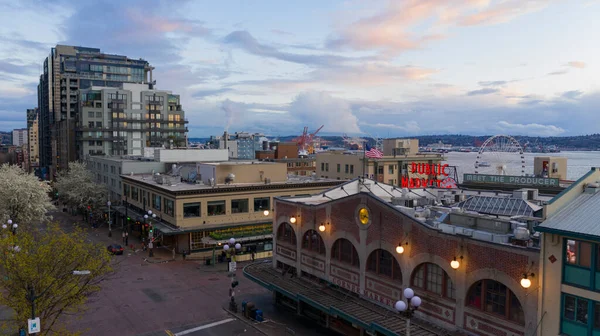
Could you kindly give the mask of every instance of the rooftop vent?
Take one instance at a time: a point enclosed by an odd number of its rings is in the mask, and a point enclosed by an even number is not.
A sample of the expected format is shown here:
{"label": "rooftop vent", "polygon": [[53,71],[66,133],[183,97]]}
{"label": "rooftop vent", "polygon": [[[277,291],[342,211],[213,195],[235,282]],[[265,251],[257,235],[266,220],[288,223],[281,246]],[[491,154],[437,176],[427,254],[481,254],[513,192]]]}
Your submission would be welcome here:
{"label": "rooftop vent", "polygon": [[586,185],[585,190],[584,188],[585,193],[595,194],[596,193],[600,190],[600,184],[596,182],[592,183],[590,183]]}

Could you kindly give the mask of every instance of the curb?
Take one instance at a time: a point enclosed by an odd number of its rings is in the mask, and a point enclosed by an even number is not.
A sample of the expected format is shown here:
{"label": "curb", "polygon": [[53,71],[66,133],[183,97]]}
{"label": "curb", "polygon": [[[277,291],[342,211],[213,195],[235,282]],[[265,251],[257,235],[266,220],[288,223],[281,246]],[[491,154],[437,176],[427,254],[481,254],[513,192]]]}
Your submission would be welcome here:
{"label": "curb", "polygon": [[223,310],[232,316],[241,321],[245,324],[251,327],[260,333],[264,335],[269,336],[267,333],[259,328],[249,320],[245,319],[242,315],[241,317],[237,314],[224,307],[222,307]]}

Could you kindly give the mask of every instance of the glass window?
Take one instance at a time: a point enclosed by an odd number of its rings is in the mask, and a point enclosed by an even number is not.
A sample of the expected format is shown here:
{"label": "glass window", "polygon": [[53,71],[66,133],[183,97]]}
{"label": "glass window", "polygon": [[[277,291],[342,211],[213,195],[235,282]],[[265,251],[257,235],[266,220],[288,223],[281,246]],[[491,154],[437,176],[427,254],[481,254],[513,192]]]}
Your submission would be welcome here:
{"label": "glass window", "polygon": [[279,226],[277,234],[277,240],[280,242],[288,243],[292,245],[296,245],[296,241],[295,232],[291,225],[287,223],[283,223]]}
{"label": "glass window", "polygon": [[516,296],[502,283],[492,280],[486,279],[478,282],[471,286],[467,295],[467,305],[484,311],[493,315],[498,315],[510,320],[521,325],[524,325],[524,316],[522,307]]}
{"label": "glass window", "polygon": [[600,303],[595,303],[594,306],[594,328],[599,329],[600,329]]}
{"label": "glass window", "polygon": [[429,263],[427,266],[427,273],[428,275],[426,285],[428,290],[432,292],[437,294],[442,295],[442,291],[445,272],[439,266]]}
{"label": "glass window", "polygon": [[102,118],[102,112],[96,112],[95,115],[96,113],[96,118]]}
{"label": "glass window", "polygon": [[389,165],[388,168],[388,174],[394,174],[394,167],[393,165]]}
{"label": "glass window", "polygon": [[342,262],[344,262],[352,265],[358,267],[359,263],[358,254],[352,243],[346,239],[343,238],[336,240],[332,248],[332,259],[336,259]]}
{"label": "glass window", "polygon": [[225,214],[225,202],[224,200],[222,201],[209,201],[207,204],[207,212],[208,216],[212,216],[223,215]]}
{"label": "glass window", "polygon": [[341,164],[337,164],[337,172],[340,173],[341,171]]}
{"label": "glass window", "polygon": [[350,165],[350,174],[354,174],[354,165]]}
{"label": "glass window", "polygon": [[183,206],[184,218],[196,217],[200,217],[201,213],[200,209],[201,203],[199,202],[197,203],[185,203]]}
{"label": "glass window", "polygon": [[349,172],[349,166],[347,163],[345,166],[345,173],[348,174]]}
{"label": "glass window", "polygon": [[567,240],[566,253],[566,264],[576,265],[581,267],[590,268],[591,264],[592,245],[590,243],[572,240]]}
{"label": "glass window", "polygon": [[314,230],[309,230],[304,234],[302,244],[302,248],[315,252],[322,255],[325,255],[325,246],[322,237]]}
{"label": "glass window", "polygon": [[392,254],[387,251],[379,249],[372,252],[369,256],[367,263],[367,269],[372,272],[394,279],[401,280],[401,272],[398,263],[395,259]]}
{"label": "glass window", "polygon": [[231,212],[234,213],[248,213],[249,211],[249,203],[248,199],[233,199],[235,200],[231,200]]}
{"label": "glass window", "polygon": [[94,112],[88,112],[88,118],[94,118],[95,114]]}
{"label": "glass window", "polygon": [[153,201],[153,208],[159,211],[161,211],[161,201],[162,199],[160,195],[154,194]]}
{"label": "glass window", "polygon": [[270,210],[270,199],[269,197],[266,197],[262,198],[254,198],[254,211],[257,212],[266,210]]}
{"label": "glass window", "polygon": [[138,188],[134,187],[131,187],[131,198],[136,201],[138,201]]}
{"label": "glass window", "polygon": [[445,271],[438,265],[431,263],[424,263],[419,266],[413,275],[412,284],[415,287],[421,288],[429,292],[451,299],[455,299],[455,288],[453,282]]}
{"label": "glass window", "polygon": [[170,216],[174,216],[174,201],[166,198],[164,200],[164,212],[165,214]]}

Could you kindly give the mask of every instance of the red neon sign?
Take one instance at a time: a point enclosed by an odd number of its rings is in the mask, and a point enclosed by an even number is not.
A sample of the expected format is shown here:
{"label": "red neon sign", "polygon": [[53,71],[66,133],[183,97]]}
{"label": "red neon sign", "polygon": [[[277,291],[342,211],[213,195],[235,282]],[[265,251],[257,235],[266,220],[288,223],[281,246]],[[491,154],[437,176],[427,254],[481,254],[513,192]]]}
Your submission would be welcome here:
{"label": "red neon sign", "polygon": [[401,182],[401,188],[425,188],[429,187],[446,188],[456,188],[456,183],[453,178],[449,177],[448,169],[449,165],[447,164],[428,164],[411,162],[411,174],[427,175],[427,178],[420,178],[416,177],[412,178],[408,177],[402,177]]}

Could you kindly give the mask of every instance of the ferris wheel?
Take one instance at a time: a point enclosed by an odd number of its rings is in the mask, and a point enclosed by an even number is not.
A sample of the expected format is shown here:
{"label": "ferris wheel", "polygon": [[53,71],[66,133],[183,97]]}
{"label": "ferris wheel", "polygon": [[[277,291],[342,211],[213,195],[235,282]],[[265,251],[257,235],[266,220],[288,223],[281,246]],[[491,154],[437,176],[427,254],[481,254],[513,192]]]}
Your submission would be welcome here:
{"label": "ferris wheel", "polygon": [[510,175],[523,176],[525,173],[525,159],[523,149],[517,140],[511,136],[505,135],[496,135],[487,139],[479,149],[475,163],[475,174],[505,175]]}

